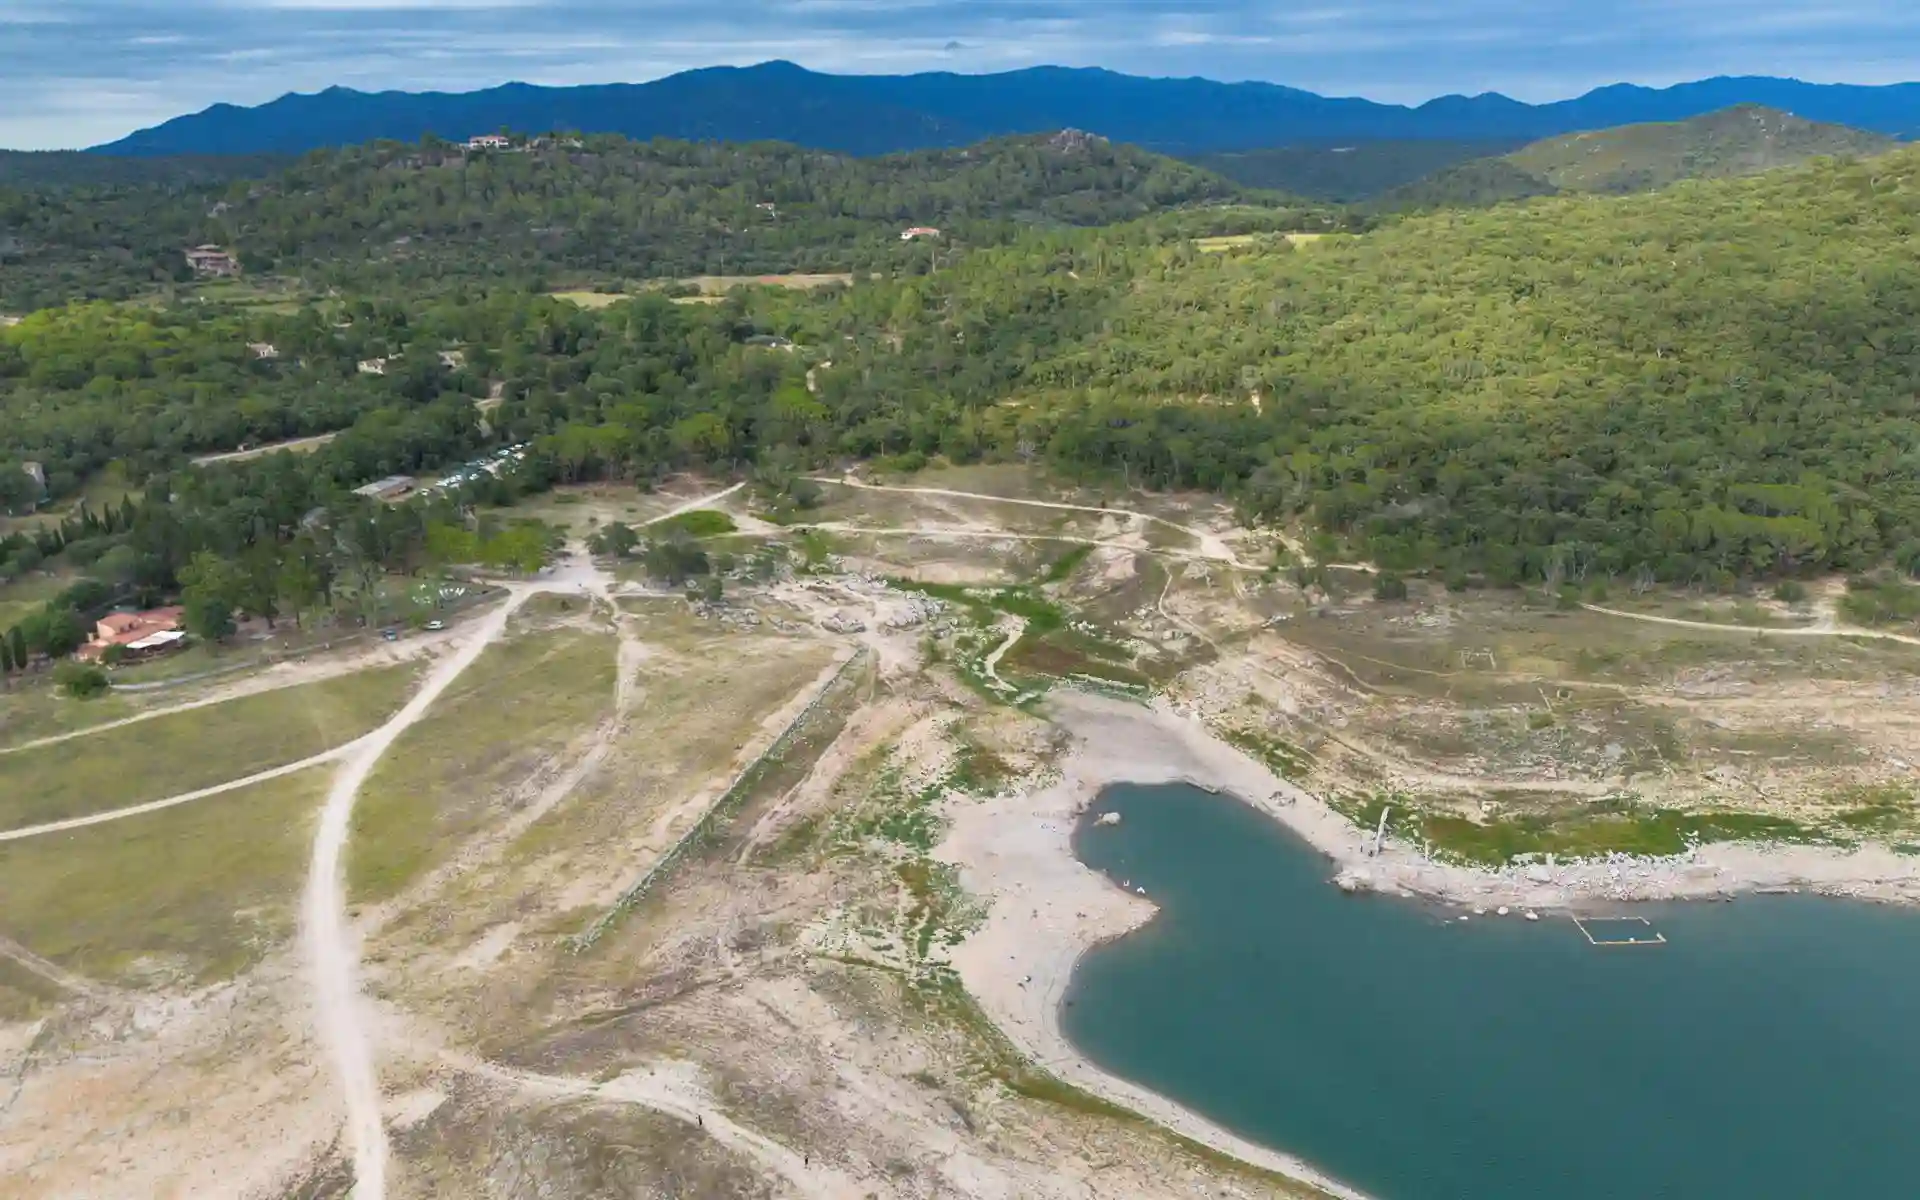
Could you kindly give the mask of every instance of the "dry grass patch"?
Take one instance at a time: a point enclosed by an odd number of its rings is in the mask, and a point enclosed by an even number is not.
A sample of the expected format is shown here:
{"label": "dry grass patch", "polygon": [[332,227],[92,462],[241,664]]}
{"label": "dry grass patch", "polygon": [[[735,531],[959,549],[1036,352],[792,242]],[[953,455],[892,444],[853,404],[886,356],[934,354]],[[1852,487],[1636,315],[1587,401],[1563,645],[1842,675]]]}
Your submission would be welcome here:
{"label": "dry grass patch", "polygon": [[271,691],[105,731],[84,740],[0,755],[0,828],[12,829],[140,804],[238,779],[335,748],[377,727],[401,706],[414,683],[415,666],[403,665],[360,672],[321,682]]}
{"label": "dry grass patch", "polygon": [[849,273],[789,273],[757,276],[739,275],[713,275],[690,277],[679,282],[699,288],[704,295],[722,296],[734,287],[745,286],[774,287],[805,290],[836,284],[851,284],[855,277]]}
{"label": "dry grass patch", "polygon": [[504,796],[607,715],[613,701],[616,649],[612,635],[564,628],[513,638],[492,647],[438,700],[429,713],[391,748],[367,782],[357,804],[348,870],[351,897],[357,904],[389,898],[420,873],[439,862],[497,811]]}
{"label": "dry grass patch", "polygon": [[[835,648],[825,643],[758,637],[714,638],[675,664],[650,664],[642,673],[643,695],[605,766],[574,800],[535,824],[511,849],[513,859],[539,865],[533,876],[551,881],[555,866],[576,849],[619,846],[636,838],[661,842],[660,850],[699,814],[696,802],[706,791],[717,792],[755,743],[772,739],[765,723],[810,686],[832,659]],[[641,863],[619,863],[614,879],[638,874]]]}
{"label": "dry grass patch", "polygon": [[491,510],[506,519],[533,519],[564,530],[576,537],[583,537],[602,525],[617,522],[636,525],[669,511],[683,499],[676,493],[664,491],[644,492],[630,485],[593,484],[563,487],[525,499],[511,507]]}
{"label": "dry grass patch", "polygon": [[200,983],[233,976],[291,935],[313,824],[333,772],[322,767],[163,811],[53,835],[0,844],[0,933],[82,975],[106,979]]}
{"label": "dry grass patch", "polygon": [[18,1021],[30,1021],[55,1008],[66,995],[62,988],[0,953],[0,1024]]}
{"label": "dry grass patch", "polygon": [[63,734],[138,715],[144,706],[140,701],[123,694],[111,693],[86,700],[77,700],[63,695],[48,682],[44,685],[24,686],[9,692],[0,692],[0,749]]}
{"label": "dry grass patch", "polygon": [[548,293],[555,299],[593,310],[604,309],[633,298],[622,293],[603,293],[581,290],[572,290]]}
{"label": "dry grass patch", "polygon": [[636,1106],[589,1102],[502,1103],[497,1085],[461,1077],[452,1082],[450,1099],[426,1122],[397,1134],[394,1145],[399,1189],[404,1195],[497,1196],[502,1170],[532,1190],[513,1194],[580,1197],[677,1196],[767,1200],[787,1192],[768,1180],[764,1168],[713,1140],[695,1126]]}

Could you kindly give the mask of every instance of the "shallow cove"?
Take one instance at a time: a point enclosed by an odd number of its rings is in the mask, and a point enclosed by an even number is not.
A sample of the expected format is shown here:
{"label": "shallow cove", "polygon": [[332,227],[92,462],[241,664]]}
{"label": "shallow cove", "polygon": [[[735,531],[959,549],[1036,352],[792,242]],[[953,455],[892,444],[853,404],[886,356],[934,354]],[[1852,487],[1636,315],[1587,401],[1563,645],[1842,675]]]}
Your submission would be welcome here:
{"label": "shallow cove", "polygon": [[[1115,785],[1102,791],[1074,835],[1075,854],[1091,868],[1144,889],[1162,911],[1147,927],[1089,953],[1076,969],[1060,1020],[1064,1034],[1101,1068],[1161,1093],[1246,1137],[1299,1156],[1381,1200],[1622,1200],[1646,1198],[1769,1200],[1909,1194],[1920,1165],[1911,1097],[1920,1080],[1920,1041],[1908,1028],[1920,990],[1920,917],[1895,909],[1793,896],[1643,908],[1670,944],[1596,949],[1568,919],[1473,918],[1382,897],[1349,897],[1328,885],[1328,863],[1276,822],[1239,801],[1184,785]],[[1119,827],[1092,824],[1108,810],[1123,814]]]}

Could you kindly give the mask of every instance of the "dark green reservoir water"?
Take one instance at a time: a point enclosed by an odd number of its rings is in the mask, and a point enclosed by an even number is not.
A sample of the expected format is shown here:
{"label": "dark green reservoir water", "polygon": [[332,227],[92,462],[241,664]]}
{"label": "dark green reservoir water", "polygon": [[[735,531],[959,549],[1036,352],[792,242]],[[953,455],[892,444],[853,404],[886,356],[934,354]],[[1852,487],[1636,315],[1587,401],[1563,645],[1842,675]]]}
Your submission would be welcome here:
{"label": "dark green reservoir water", "polygon": [[[1251,1139],[1296,1155],[1382,1200],[1799,1200],[1920,1195],[1920,916],[1891,909],[1790,895],[1646,910],[1669,945],[1595,949],[1568,919],[1473,918],[1382,897],[1348,897],[1329,885],[1329,863],[1273,821],[1232,798],[1181,786],[1114,786],[1093,806],[1074,843],[1088,866],[1145,888],[1163,912],[1146,928],[1088,955],[1076,973],[1062,1018],[1066,1035],[1102,1067],[1162,1093]],[[1093,827],[1095,813],[1121,811],[1119,827]]]}

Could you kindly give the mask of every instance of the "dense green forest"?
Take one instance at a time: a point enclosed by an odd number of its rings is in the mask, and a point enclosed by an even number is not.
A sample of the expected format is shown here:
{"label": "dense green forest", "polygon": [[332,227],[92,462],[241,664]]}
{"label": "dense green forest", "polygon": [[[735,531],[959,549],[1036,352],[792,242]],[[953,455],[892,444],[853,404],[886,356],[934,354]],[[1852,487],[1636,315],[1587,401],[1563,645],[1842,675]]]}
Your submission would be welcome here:
{"label": "dense green forest", "polygon": [[1373,198],[1369,208],[1387,212],[1482,206],[1564,192],[1622,195],[1661,188],[1684,180],[1743,177],[1790,166],[1818,157],[1858,157],[1886,153],[1901,144],[1891,137],[1845,126],[1820,123],[1756,105],[1742,105],[1681,121],[1631,125],[1546,139],[1502,155],[1442,166],[1428,176],[1398,185]]}
{"label": "dense green forest", "polygon": [[138,158],[73,151],[26,151],[0,150],[0,186],[37,187],[107,187],[137,185],[183,186],[205,184],[224,185],[238,179],[257,178],[292,164],[295,158],[283,155],[192,155]]}
{"label": "dense green forest", "polygon": [[1178,155],[1184,160],[1246,186],[1327,202],[1351,204],[1367,201],[1462,163],[1499,156],[1516,148],[1523,139],[1469,141],[1427,139],[1423,140],[1369,140],[1335,144],[1304,144]]}
{"label": "dense green forest", "polygon": [[[524,464],[478,486],[497,496],[593,477],[646,482],[687,467],[779,478],[856,458],[907,468],[933,457],[1027,459],[1141,486],[1209,487],[1235,499],[1250,519],[1303,524],[1322,553],[1367,555],[1390,567],[1500,582],[1628,577],[1704,581],[1920,563],[1920,150],[1863,162],[1825,160],[1751,179],[1695,182],[1632,198],[1562,196],[1492,211],[1449,211],[1292,246],[1284,209],[1222,205],[1175,209],[1100,229],[1037,221],[1003,245],[952,253],[935,273],[899,272],[814,292],[742,288],[717,304],[684,304],[650,293],[596,311],[478,279],[247,307],[210,300],[56,307],[0,330],[0,502],[31,503],[23,463],[40,463],[57,502],[110,462],[136,490],[133,502],[0,541],[0,574],[18,575],[59,554],[110,589],[191,589],[218,563],[252,563],[261,580],[324,551],[330,571],[430,561],[433,532],[465,521],[458,509],[371,505],[349,489],[387,472],[430,472],[509,441],[531,443]],[[193,468],[189,455],[334,429],[346,432],[314,453]],[[393,525],[374,557],[359,548],[366,521]],[[1255,235],[1208,248],[1194,240],[1229,231]]]}
{"label": "dense green forest", "polygon": [[[507,150],[472,152],[444,143],[383,143],[310,155],[288,170],[222,187],[183,183],[91,189],[0,189],[0,311],[18,311],[78,298],[116,298],[189,277],[181,251],[204,242],[234,249],[247,272],[363,291],[453,279],[518,283],[855,270],[926,272],[960,248],[1004,243],[1035,227],[1095,226],[1223,202],[1272,208],[1292,224],[1338,222],[1325,206],[1292,205],[1177,161],[1072,131],[865,160],[781,144],[635,143],[614,136],[536,139]],[[941,236],[902,241],[905,229],[935,227]]]}
{"label": "dense green forest", "polygon": [[[1920,562],[1920,344],[1919,151],[1868,162],[1826,161],[1749,180],[1684,184],[1663,193],[1619,199],[1563,197],[1495,211],[1445,213],[1290,250],[1281,242],[1225,255],[1126,243],[1116,234],[981,253],[936,278],[853,292],[839,308],[804,315],[828,324],[797,336],[855,335],[861,355],[837,350],[821,398],[884,396],[910,413],[944,403],[961,409],[921,451],[1023,446],[1063,465],[1118,467],[1136,482],[1220,488],[1257,516],[1306,519],[1386,563],[1514,579],[1644,572],[1679,580]],[[906,349],[858,331],[890,328]]]}

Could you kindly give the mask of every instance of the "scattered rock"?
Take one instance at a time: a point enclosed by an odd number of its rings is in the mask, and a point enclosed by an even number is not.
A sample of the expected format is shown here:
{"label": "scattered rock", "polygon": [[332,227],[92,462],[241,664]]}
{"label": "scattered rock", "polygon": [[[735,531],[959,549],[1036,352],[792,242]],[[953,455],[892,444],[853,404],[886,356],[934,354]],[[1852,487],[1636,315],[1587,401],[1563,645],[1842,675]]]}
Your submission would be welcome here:
{"label": "scattered rock", "polygon": [[1096,824],[1100,826],[1116,826],[1120,824],[1122,819],[1122,814],[1116,811],[1108,811],[1097,818]]}
{"label": "scattered rock", "polygon": [[852,634],[864,632],[867,627],[864,621],[843,611],[836,611],[821,619],[820,623],[823,628],[833,633]]}

